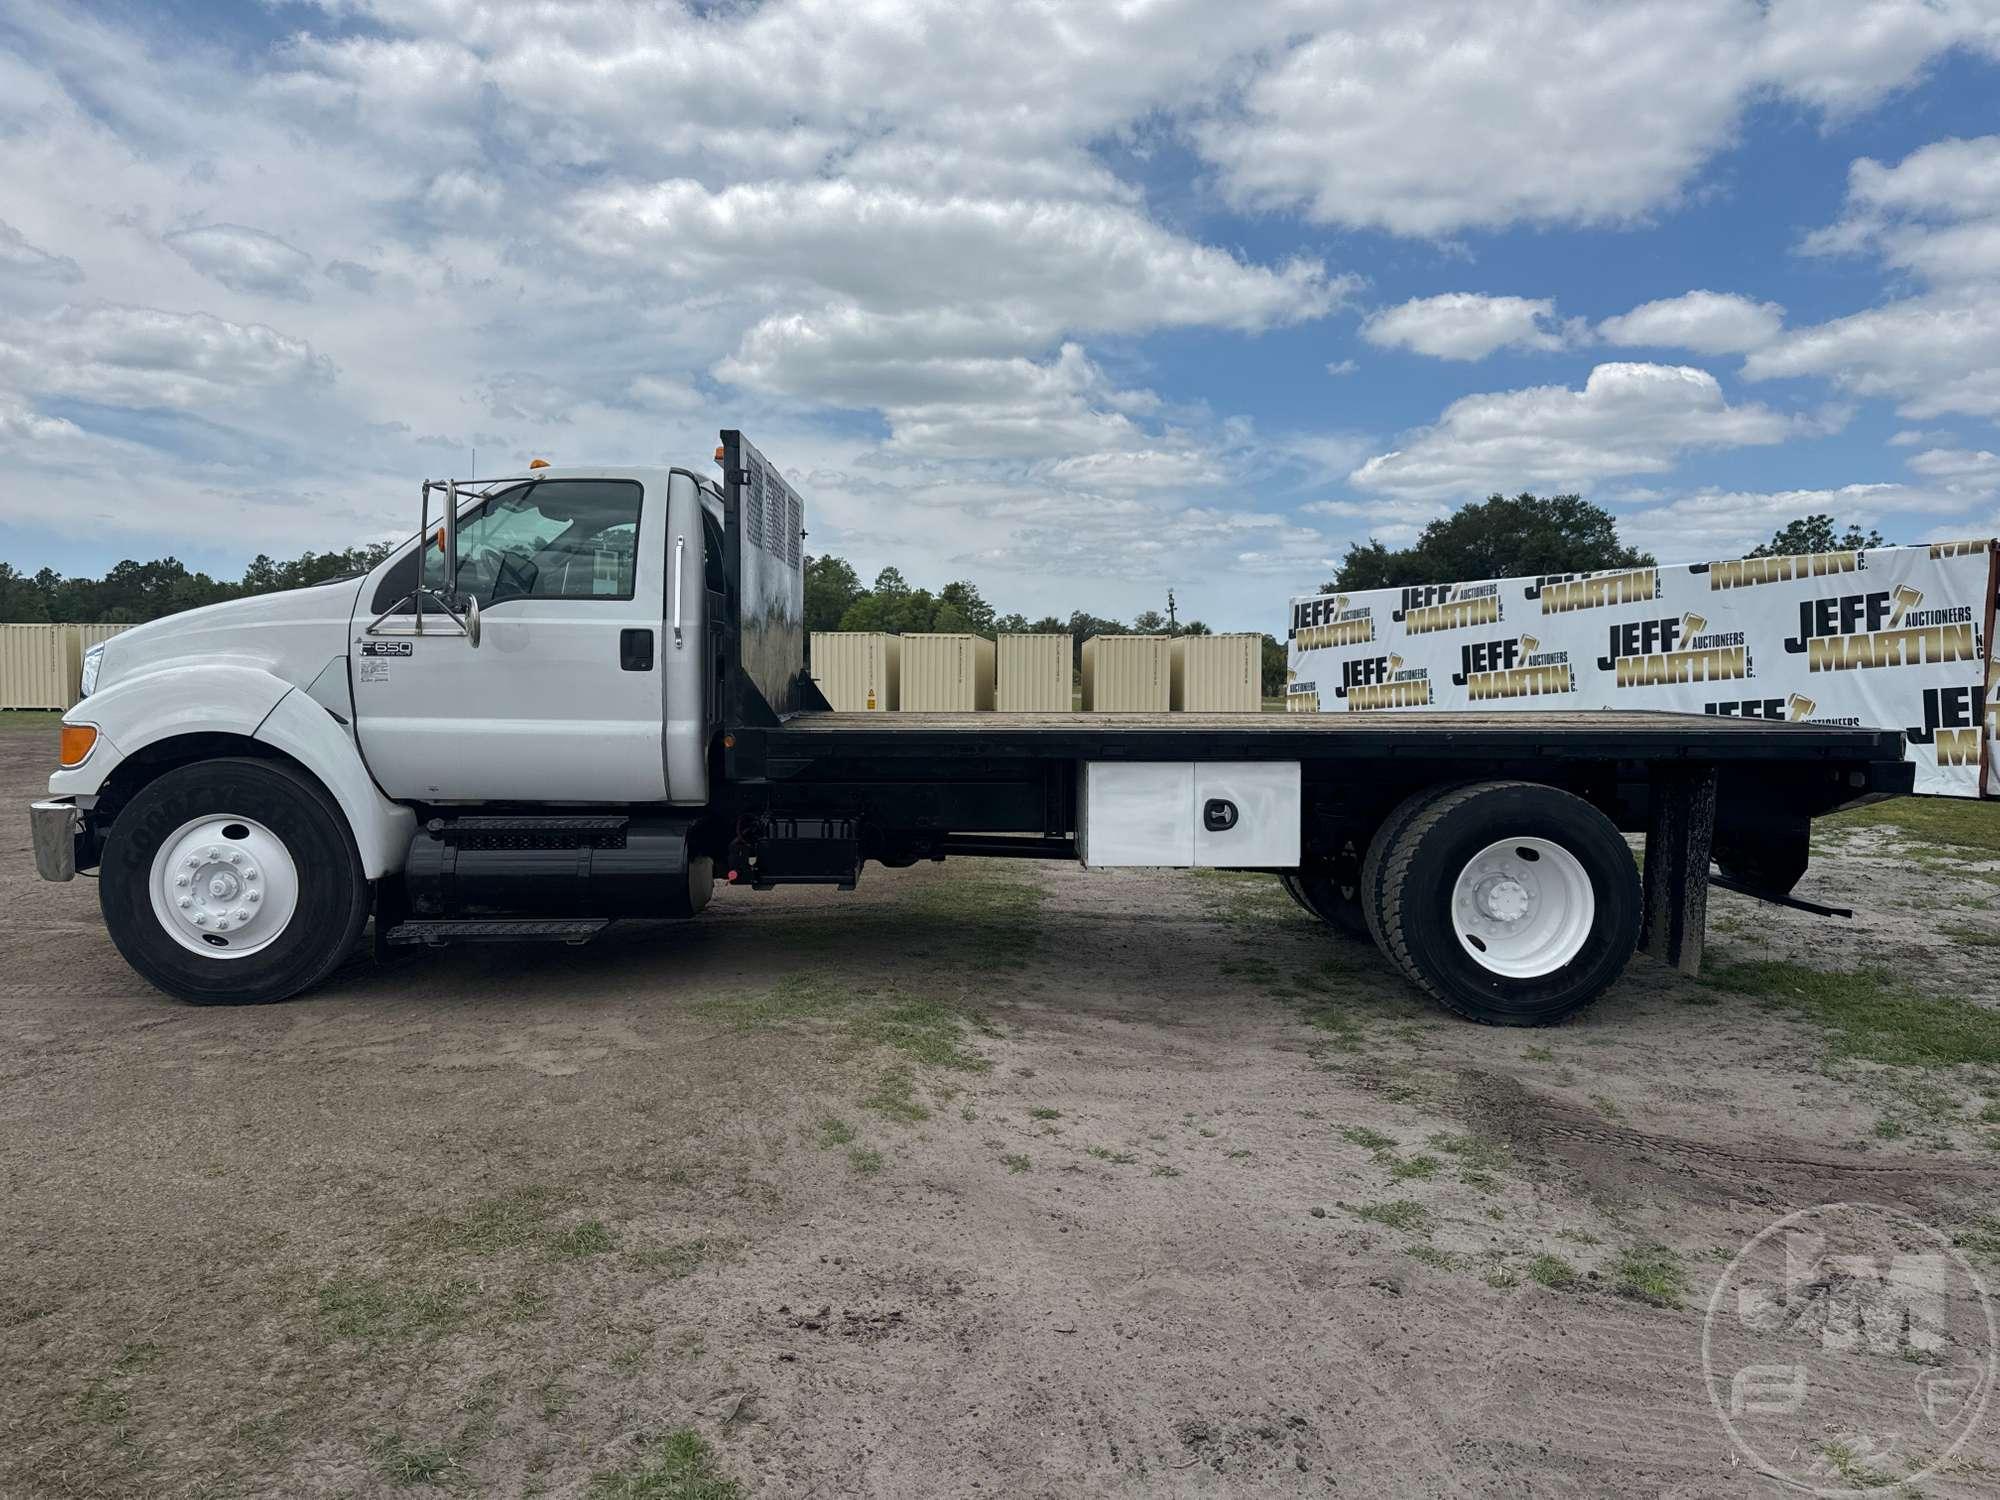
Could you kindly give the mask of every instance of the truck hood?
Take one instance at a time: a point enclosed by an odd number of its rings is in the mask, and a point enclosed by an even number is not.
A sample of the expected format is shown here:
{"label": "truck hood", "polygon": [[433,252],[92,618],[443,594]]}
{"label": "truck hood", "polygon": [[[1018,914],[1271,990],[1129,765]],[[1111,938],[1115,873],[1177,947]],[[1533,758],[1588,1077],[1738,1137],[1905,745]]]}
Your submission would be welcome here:
{"label": "truck hood", "polygon": [[129,677],[181,665],[226,663],[260,668],[297,686],[309,686],[330,661],[346,655],[348,631],[364,578],[348,578],[324,584],[208,606],[159,619],[124,631],[106,642],[96,690]]}

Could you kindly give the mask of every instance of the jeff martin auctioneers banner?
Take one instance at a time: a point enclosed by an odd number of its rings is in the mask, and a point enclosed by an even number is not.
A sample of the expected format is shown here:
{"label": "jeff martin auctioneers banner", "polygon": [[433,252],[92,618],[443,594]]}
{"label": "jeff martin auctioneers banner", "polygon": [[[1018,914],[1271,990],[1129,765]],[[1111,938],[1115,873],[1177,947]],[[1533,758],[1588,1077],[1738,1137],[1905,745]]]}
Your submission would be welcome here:
{"label": "jeff martin auctioneers banner", "polygon": [[[1991,655],[1996,580],[1995,544],[1984,540],[1542,577],[1466,582],[1294,598],[1291,611],[1287,709],[1308,712],[1439,709],[1649,709],[1898,729],[1908,734],[1918,793],[1978,797],[2000,717],[2000,674]],[[1987,795],[2000,795],[2000,765],[1985,773]]]}

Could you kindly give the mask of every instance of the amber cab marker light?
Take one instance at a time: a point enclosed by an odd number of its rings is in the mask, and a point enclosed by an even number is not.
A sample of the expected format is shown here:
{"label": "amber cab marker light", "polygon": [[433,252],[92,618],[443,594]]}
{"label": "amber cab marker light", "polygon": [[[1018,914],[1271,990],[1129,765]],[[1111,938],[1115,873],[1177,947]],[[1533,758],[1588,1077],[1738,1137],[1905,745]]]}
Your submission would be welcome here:
{"label": "amber cab marker light", "polygon": [[551,466],[548,460],[538,458],[531,461],[527,466],[530,471],[547,468]]}
{"label": "amber cab marker light", "polygon": [[91,752],[98,738],[98,729],[90,724],[64,724],[60,726],[59,747],[59,762],[64,767],[73,767],[81,764]]}

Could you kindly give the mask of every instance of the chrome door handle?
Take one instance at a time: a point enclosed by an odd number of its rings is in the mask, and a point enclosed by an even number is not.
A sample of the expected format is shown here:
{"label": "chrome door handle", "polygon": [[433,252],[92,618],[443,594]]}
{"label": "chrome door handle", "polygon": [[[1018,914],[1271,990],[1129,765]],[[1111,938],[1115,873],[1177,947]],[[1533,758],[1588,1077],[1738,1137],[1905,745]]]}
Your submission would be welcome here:
{"label": "chrome door handle", "polygon": [[682,536],[676,539],[672,591],[672,628],[676,650],[683,648],[682,603],[684,565],[686,538]]}

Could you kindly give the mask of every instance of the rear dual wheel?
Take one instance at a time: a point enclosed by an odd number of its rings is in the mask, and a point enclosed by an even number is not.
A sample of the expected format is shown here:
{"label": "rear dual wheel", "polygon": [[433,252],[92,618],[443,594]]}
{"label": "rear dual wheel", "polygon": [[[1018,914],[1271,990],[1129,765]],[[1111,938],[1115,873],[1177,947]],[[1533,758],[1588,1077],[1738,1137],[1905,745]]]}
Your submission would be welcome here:
{"label": "rear dual wheel", "polygon": [[1309,863],[1298,871],[1280,874],[1281,884],[1301,908],[1325,921],[1344,936],[1364,940],[1370,936],[1360,900],[1360,857],[1351,841],[1330,861]]}
{"label": "rear dual wheel", "polygon": [[1639,878],[1629,849],[1611,821],[1581,798],[1555,788],[1527,782],[1492,782],[1425,792],[1397,807],[1372,842],[1361,874],[1360,901],[1378,944],[1416,986],[1459,1015],[1487,1024],[1544,1025],[1563,1020],[1594,1000],[1622,971],[1636,946],[1641,908]]}

